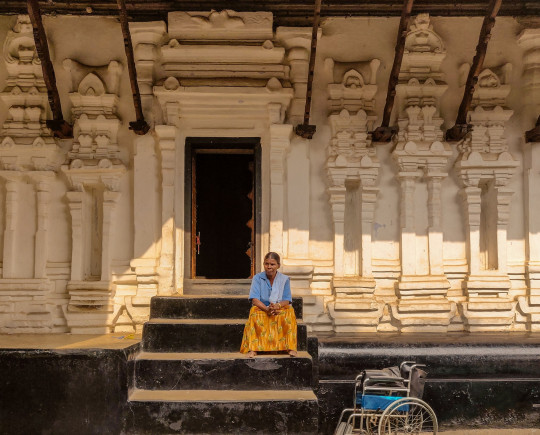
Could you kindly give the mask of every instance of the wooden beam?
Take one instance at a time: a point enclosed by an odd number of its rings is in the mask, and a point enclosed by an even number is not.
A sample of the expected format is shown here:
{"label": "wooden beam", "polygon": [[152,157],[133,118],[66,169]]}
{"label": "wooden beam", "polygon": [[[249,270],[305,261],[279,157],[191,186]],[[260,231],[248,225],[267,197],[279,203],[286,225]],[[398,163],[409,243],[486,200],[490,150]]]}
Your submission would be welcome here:
{"label": "wooden beam", "polygon": [[482,69],[487,50],[489,40],[491,36],[491,31],[495,24],[495,19],[500,8],[502,0],[491,0],[489,5],[487,14],[484,18],[474,59],[468,75],[463,97],[459,109],[455,125],[446,132],[446,141],[458,141],[463,139],[467,133],[471,130],[471,126],[467,122],[467,117],[475,90],[479,75]]}
{"label": "wooden beam", "polygon": [[389,80],[386,100],[383,115],[382,125],[372,132],[372,138],[373,142],[389,142],[396,132],[396,128],[389,127],[390,119],[394,104],[397,86],[405,47],[405,43],[412,9],[414,0],[404,0],[395,49],[395,53],[394,60]]}
{"label": "wooden beam", "polygon": [[46,121],[46,125],[52,132],[55,137],[62,139],[73,138],[73,130],[71,125],[66,122],[63,118],[61,103],[56,83],[56,79],[54,69],[51,60],[47,40],[42,21],[39,5],[37,0],[27,0],[27,8],[33,28],[34,39],[38,56],[41,62],[44,80],[47,90],[49,104],[51,108],[53,119]]}
{"label": "wooden beam", "polygon": [[526,132],[526,141],[527,143],[534,142],[540,142],[540,116],[539,116],[535,127],[532,129]]}
{"label": "wooden beam", "polygon": [[310,57],[309,61],[308,76],[304,117],[303,124],[299,124],[295,129],[295,133],[304,138],[311,139],[316,131],[316,125],[310,125],[310,114],[314,73],[315,62],[316,58],[316,52],[318,35],[318,31],[320,20],[321,0],[315,0],[311,44]]}
{"label": "wooden beam", "polygon": [[129,122],[130,129],[134,131],[137,135],[145,135],[150,129],[144,118],[139,88],[137,78],[132,42],[129,27],[126,8],[124,0],[117,0],[117,2],[122,30],[126,55],[134,105],[136,114],[136,122]]}
{"label": "wooden beam", "polygon": [[[313,0],[267,0],[260,2],[249,0],[200,0],[195,2],[191,0],[129,0],[126,5],[131,20],[144,21],[166,20],[168,11],[201,11],[231,9],[238,11],[262,11],[273,12],[275,26],[312,26]],[[338,16],[360,16],[364,17],[385,16],[400,17],[403,0],[333,0],[324,3],[321,9],[321,17]],[[116,16],[118,12],[116,0],[40,0],[42,14],[95,15]],[[419,13],[428,13],[432,16],[456,17],[473,16],[484,16],[487,0],[415,0],[415,10]],[[498,15],[518,17],[527,16],[534,18],[540,16],[540,0],[513,0],[503,3]],[[0,14],[26,13],[26,0],[0,0]]]}

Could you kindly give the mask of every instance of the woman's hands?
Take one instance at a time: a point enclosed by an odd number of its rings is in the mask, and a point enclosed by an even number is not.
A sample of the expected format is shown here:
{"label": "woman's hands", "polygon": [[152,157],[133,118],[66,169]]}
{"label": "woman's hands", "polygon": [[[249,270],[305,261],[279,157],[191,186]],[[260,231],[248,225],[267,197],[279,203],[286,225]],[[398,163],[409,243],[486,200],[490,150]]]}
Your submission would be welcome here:
{"label": "woman's hands", "polygon": [[267,314],[270,315],[274,315],[278,314],[282,307],[280,303],[270,303],[270,305],[268,307]]}

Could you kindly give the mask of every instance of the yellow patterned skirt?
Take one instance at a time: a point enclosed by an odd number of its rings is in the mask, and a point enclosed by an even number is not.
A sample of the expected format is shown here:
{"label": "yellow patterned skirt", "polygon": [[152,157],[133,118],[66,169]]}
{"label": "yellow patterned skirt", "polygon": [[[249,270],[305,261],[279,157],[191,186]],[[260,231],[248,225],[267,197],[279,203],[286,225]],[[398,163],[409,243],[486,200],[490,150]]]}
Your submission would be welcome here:
{"label": "yellow patterned skirt", "polygon": [[281,309],[279,313],[273,316],[269,316],[262,310],[255,306],[252,307],[249,314],[249,318],[245,326],[240,352],[245,353],[252,351],[284,351],[297,349],[297,324],[293,306],[289,305]]}

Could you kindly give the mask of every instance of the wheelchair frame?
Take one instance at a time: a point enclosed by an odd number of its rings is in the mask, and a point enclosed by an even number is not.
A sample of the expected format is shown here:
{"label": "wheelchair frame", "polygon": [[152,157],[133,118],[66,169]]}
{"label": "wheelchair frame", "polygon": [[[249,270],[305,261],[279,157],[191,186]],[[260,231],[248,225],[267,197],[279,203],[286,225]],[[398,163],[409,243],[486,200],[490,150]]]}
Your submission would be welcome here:
{"label": "wheelchair frame", "polygon": [[427,433],[436,434],[438,430],[438,423],[434,412],[428,404],[418,397],[411,397],[411,385],[415,371],[425,367],[425,365],[410,361],[403,361],[399,367],[399,376],[394,368],[388,368],[380,370],[365,370],[355,378],[355,384],[353,402],[353,408],[346,408],[341,413],[334,435],[357,434],[364,434],[395,435],[403,433]]}

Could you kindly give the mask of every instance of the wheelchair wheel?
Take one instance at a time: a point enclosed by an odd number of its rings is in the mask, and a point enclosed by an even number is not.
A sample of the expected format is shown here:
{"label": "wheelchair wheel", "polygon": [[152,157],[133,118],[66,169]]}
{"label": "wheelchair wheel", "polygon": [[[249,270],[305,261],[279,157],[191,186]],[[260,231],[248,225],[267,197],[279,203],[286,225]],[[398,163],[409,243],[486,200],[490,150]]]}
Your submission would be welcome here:
{"label": "wheelchair wheel", "polygon": [[378,433],[380,435],[424,434],[437,434],[438,428],[438,424],[436,416],[432,408],[423,401],[415,398],[404,398],[396,401],[385,410],[381,416],[379,424]]}
{"label": "wheelchair wheel", "polygon": [[352,425],[344,421],[345,422],[341,422],[336,430],[334,435],[345,435],[352,434]]}

